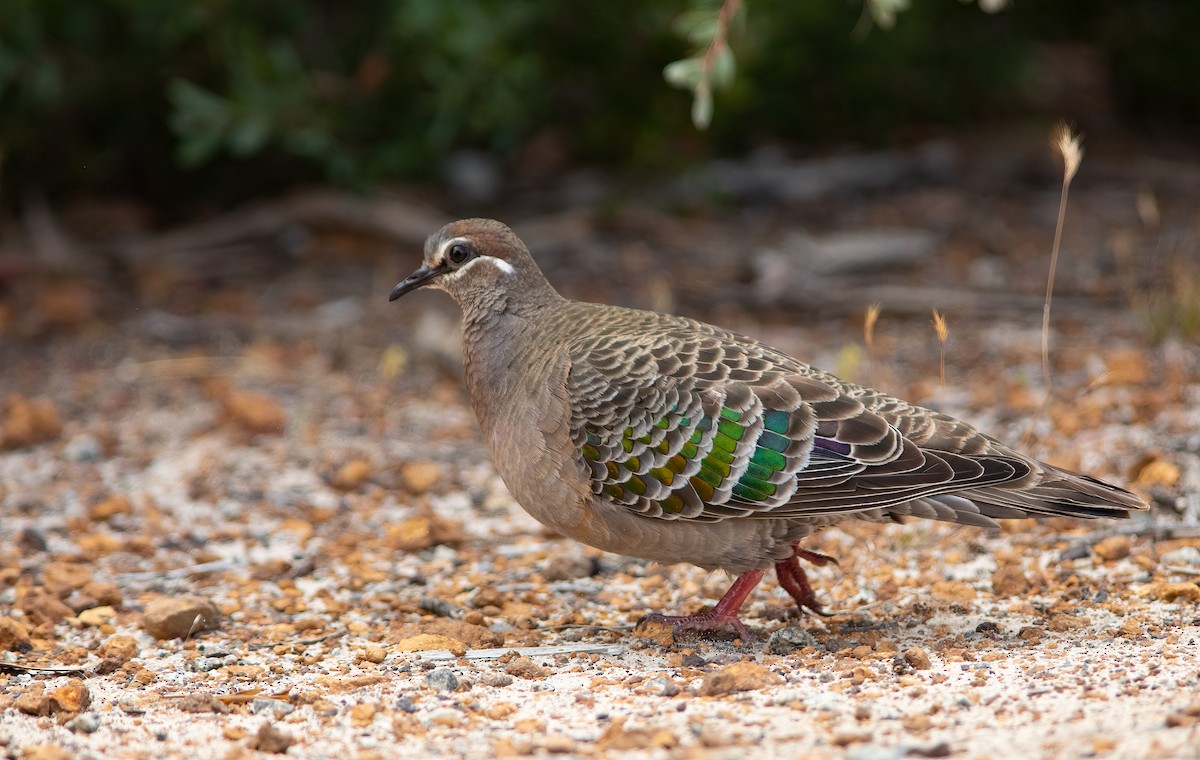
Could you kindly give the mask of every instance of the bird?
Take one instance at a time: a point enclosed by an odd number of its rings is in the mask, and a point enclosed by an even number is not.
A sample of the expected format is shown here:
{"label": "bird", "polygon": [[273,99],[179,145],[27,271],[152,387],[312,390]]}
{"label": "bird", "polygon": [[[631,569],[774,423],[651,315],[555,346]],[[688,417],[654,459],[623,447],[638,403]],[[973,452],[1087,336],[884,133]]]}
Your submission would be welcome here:
{"label": "bird", "polygon": [[954,417],[842,379],[747,336],[682,316],[566,299],[551,285],[520,238],[502,222],[481,218],[452,221],[426,240],[421,265],[390,292],[390,302],[424,287],[446,291],[461,307],[463,371],[468,395],[497,472],[516,501],[534,518],[555,532],[604,551],[667,564],[690,563],[709,570],[722,569],[735,578],[721,599],[705,612],[687,615],[650,614],[645,618],[701,634],[730,629],[749,641],[755,638],[739,617],[739,609],[769,569],[802,612],[824,613],[800,560],[820,566],[836,560],[801,546],[812,533],[850,518],[883,523],[925,518],[987,528],[998,528],[997,520],[1034,517],[1123,518],[1148,506],[1129,490],[1028,457]]}

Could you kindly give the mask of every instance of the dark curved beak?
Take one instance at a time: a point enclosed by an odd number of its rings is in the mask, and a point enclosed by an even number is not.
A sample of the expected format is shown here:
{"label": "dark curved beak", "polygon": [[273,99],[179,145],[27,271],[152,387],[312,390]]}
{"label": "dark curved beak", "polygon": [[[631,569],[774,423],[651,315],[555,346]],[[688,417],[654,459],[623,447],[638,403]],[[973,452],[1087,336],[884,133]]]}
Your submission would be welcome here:
{"label": "dark curved beak", "polygon": [[444,269],[437,269],[422,265],[394,288],[390,293],[389,301],[394,301],[407,293],[423,286],[444,273]]}

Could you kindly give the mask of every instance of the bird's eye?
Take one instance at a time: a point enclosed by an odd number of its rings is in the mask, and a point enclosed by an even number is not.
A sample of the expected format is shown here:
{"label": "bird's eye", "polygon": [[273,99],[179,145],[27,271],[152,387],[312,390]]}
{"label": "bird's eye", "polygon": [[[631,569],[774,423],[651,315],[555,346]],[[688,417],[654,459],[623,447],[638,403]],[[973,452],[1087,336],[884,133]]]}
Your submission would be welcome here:
{"label": "bird's eye", "polygon": [[472,249],[468,245],[461,243],[456,243],[450,247],[447,253],[447,259],[453,265],[460,265],[466,262],[472,255]]}

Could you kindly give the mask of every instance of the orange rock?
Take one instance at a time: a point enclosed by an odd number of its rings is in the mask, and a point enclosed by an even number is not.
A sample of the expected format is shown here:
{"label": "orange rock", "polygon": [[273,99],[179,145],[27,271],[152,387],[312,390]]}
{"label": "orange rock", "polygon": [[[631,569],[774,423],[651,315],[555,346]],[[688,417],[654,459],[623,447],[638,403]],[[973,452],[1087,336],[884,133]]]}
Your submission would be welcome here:
{"label": "orange rock", "polygon": [[430,462],[408,462],[401,467],[401,475],[408,490],[415,495],[421,495],[431,490],[441,477],[441,469],[437,464]]}
{"label": "orange rock", "polygon": [[1131,551],[1132,542],[1128,536],[1109,536],[1096,543],[1092,548],[1094,553],[1103,560],[1107,561],[1111,561],[1128,557]]}
{"label": "orange rock", "polygon": [[92,580],[92,572],[83,564],[56,561],[47,563],[43,570],[43,580],[48,589],[63,596],[68,591],[81,588]]}
{"label": "orange rock", "polygon": [[92,505],[88,511],[89,518],[95,521],[107,520],[115,515],[132,513],[132,507],[129,501],[125,496],[118,494],[113,494]]}
{"label": "orange rock", "polygon": [[673,626],[659,620],[647,617],[639,621],[633,632],[634,638],[648,639],[663,647],[671,647],[675,642],[675,630]]}
{"label": "orange rock", "polygon": [[926,670],[930,669],[932,665],[930,656],[924,649],[917,647],[913,647],[905,650],[901,655],[908,665],[917,670]]}
{"label": "orange rock", "polygon": [[614,718],[610,726],[601,736],[597,742],[597,748],[603,752],[615,751],[642,750],[661,748],[667,749],[678,745],[678,738],[665,729],[643,728],[625,729],[625,718]]}
{"label": "orange rock", "polygon": [[284,427],[285,417],[282,407],[274,398],[266,394],[234,390],[230,390],[223,398],[224,410],[228,419],[248,432],[258,434],[281,433]]}
{"label": "orange rock", "polygon": [[0,423],[0,449],[26,447],[54,439],[61,433],[62,424],[52,400],[44,397],[29,399],[19,395],[13,395],[8,398],[7,405],[3,419]]}
{"label": "orange rock", "polygon": [[700,695],[705,696],[718,696],[734,692],[755,690],[782,684],[784,679],[764,666],[751,662],[736,662],[717,671],[707,674],[700,688]]}
{"label": "orange rock", "polygon": [[1148,370],[1146,356],[1138,349],[1123,349],[1112,352],[1107,356],[1105,361],[1107,373],[1103,378],[1103,384],[1117,386],[1144,384],[1148,376]]}
{"label": "orange rock", "polygon": [[1181,471],[1179,467],[1167,459],[1160,457],[1154,457],[1140,464],[1134,479],[1134,484],[1147,487],[1160,485],[1165,486],[1173,486],[1177,484],[1181,476]]}
{"label": "orange rock", "polygon": [[159,639],[185,638],[196,632],[213,630],[219,627],[221,620],[221,612],[212,601],[202,597],[161,597],[151,602],[146,606],[143,618],[143,626],[147,632]]}
{"label": "orange rock", "polygon": [[1018,566],[1011,564],[1005,564],[992,573],[992,581],[993,593],[998,597],[1003,598],[1022,595],[1028,591],[1030,586],[1029,581]]}
{"label": "orange rock", "polygon": [[50,711],[54,713],[77,713],[87,708],[91,703],[91,695],[83,681],[77,678],[72,678],[66,684],[55,689],[49,696]]}
{"label": "orange rock", "polygon": [[358,489],[369,476],[371,472],[370,464],[362,460],[353,460],[343,465],[330,479],[331,485],[340,490],[349,491]]}
{"label": "orange rock", "polygon": [[930,590],[933,596],[944,601],[957,602],[968,602],[976,599],[977,593],[974,588],[963,583],[955,581],[936,581]]}
{"label": "orange rock", "polygon": [[29,631],[25,626],[10,617],[0,616],[0,651],[29,652],[32,648]]}
{"label": "orange rock", "polygon": [[424,515],[406,520],[396,525],[389,525],[383,543],[389,548],[402,551],[418,551],[437,544],[454,544],[461,543],[465,536],[460,522],[441,518],[435,515]]}
{"label": "orange rock", "polygon": [[1200,602],[1200,585],[1193,583],[1186,583],[1157,582],[1142,586],[1136,591],[1140,595],[1153,599],[1168,602]]}
{"label": "orange rock", "polygon": [[535,663],[527,657],[516,657],[505,666],[505,673],[509,675],[531,680],[536,680],[545,678],[550,672]]}
{"label": "orange rock", "polygon": [[457,656],[463,656],[467,650],[466,644],[461,640],[442,635],[430,634],[420,634],[397,641],[393,646],[396,650],[402,652],[435,651],[446,650]]}

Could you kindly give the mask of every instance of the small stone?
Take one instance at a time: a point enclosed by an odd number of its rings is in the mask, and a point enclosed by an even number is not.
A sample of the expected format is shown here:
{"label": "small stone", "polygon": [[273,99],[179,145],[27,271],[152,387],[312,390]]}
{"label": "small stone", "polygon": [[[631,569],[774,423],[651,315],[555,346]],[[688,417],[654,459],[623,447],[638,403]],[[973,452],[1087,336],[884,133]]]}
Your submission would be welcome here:
{"label": "small stone", "polygon": [[918,647],[913,647],[903,651],[901,655],[906,663],[915,670],[926,670],[931,668],[932,664],[929,654],[923,649]]}
{"label": "small stone", "polygon": [[675,642],[675,630],[672,625],[652,617],[645,617],[639,621],[633,632],[634,638],[646,639],[664,647],[672,647]]}
{"label": "small stone", "polygon": [[251,434],[269,434],[282,432],[286,420],[281,406],[274,398],[266,394],[234,390],[230,390],[223,398],[224,411],[227,419]]}
{"label": "small stone", "polygon": [[456,727],[462,724],[463,718],[462,714],[458,710],[447,707],[442,707],[429,712],[428,721],[431,725],[447,727]]}
{"label": "small stone", "polygon": [[625,729],[625,718],[614,718],[611,724],[597,741],[597,747],[600,751],[605,752],[654,749],[659,748],[669,749],[678,745],[678,739],[670,732],[664,729],[643,728]]}
{"label": "small stone", "polygon": [[592,559],[586,555],[574,553],[555,556],[544,565],[541,572],[545,579],[549,581],[565,581],[590,577],[593,573],[595,568]]}
{"label": "small stone", "polygon": [[178,638],[182,639],[199,632],[218,629],[221,621],[221,612],[212,601],[202,597],[161,597],[148,604],[143,615],[143,626],[148,633],[157,638],[165,640]]}
{"label": "small stone", "polygon": [[387,656],[387,648],[379,645],[368,645],[359,651],[357,658],[360,662],[367,662],[375,664],[383,663]]}
{"label": "small stone", "polygon": [[91,580],[79,590],[84,594],[94,600],[97,606],[117,607],[123,603],[123,597],[121,592],[115,584],[104,581]]}
{"label": "small stone", "polygon": [[975,589],[968,585],[960,582],[943,580],[934,583],[931,589],[932,596],[945,601],[963,603],[975,600],[977,596]]}
{"label": "small stone", "polygon": [[107,520],[116,515],[131,514],[133,510],[130,502],[125,496],[118,494],[113,494],[89,507],[88,513],[90,520],[99,521]]}
{"label": "small stone", "polygon": [[49,696],[49,704],[51,713],[78,713],[87,708],[91,703],[91,694],[82,680],[77,678],[71,678],[68,683],[53,690]]}
{"label": "small stone", "polygon": [[361,728],[373,722],[378,711],[377,705],[370,703],[360,703],[353,706],[350,711],[350,716],[352,723]]}
{"label": "small stone", "polygon": [[516,677],[533,680],[545,678],[550,672],[535,663],[529,657],[517,657],[509,661],[505,668],[505,673]]}
{"label": "small stone", "polygon": [[1171,487],[1178,483],[1182,475],[1181,467],[1162,457],[1155,457],[1140,465],[1134,480],[1134,484],[1146,487],[1163,486]]}
{"label": "small stone", "polygon": [[1181,710],[1167,716],[1166,721],[1166,726],[1171,728],[1180,727],[1189,727],[1200,724],[1200,701],[1194,701]]}
{"label": "small stone", "polygon": [[1005,564],[995,570],[991,579],[993,592],[997,597],[1004,598],[1022,595],[1028,591],[1030,586],[1029,581],[1018,566],[1011,564]]}
{"label": "small stone", "polygon": [[105,640],[99,648],[98,652],[102,658],[115,660],[122,664],[138,655],[139,649],[135,639],[126,635],[114,635]]}
{"label": "small stone", "polygon": [[452,692],[458,689],[459,685],[459,680],[454,670],[444,667],[438,667],[428,673],[425,677],[425,682],[431,689],[441,692]]}
{"label": "small stone", "polygon": [[402,638],[414,637],[423,634],[455,639],[464,644],[469,649],[492,648],[504,645],[504,636],[486,627],[457,620],[439,619],[399,626],[396,634]]}
{"label": "small stone", "polygon": [[410,697],[402,697],[396,701],[395,705],[396,709],[406,713],[414,713],[418,711],[418,707]]}
{"label": "small stone", "polygon": [[10,651],[23,653],[31,651],[32,647],[29,631],[24,625],[10,617],[0,616],[0,651]]}
{"label": "small stone", "polygon": [[440,544],[457,545],[464,540],[465,534],[461,523],[431,515],[423,515],[405,520],[388,526],[383,541],[387,547],[398,551],[415,552]]}
{"label": "small stone", "polygon": [[38,744],[22,747],[20,753],[21,760],[75,760],[78,756],[77,752],[70,751],[56,744]]}
{"label": "small stone", "polygon": [[433,462],[406,462],[401,468],[400,474],[409,492],[415,495],[421,495],[431,490],[441,478],[441,468]]}
{"label": "small stone", "polygon": [[269,722],[264,722],[250,742],[252,748],[262,752],[282,754],[287,752],[288,748],[293,744],[294,740],[291,734],[276,728]]}
{"label": "small stone", "polygon": [[330,479],[331,485],[339,490],[348,491],[357,490],[371,474],[370,464],[363,460],[353,460],[343,465]]}
{"label": "small stone", "polygon": [[50,711],[49,699],[45,693],[45,684],[41,682],[32,682],[26,691],[18,696],[14,703],[16,708],[22,713],[35,716],[44,716],[49,715]]}
{"label": "small stone", "polygon": [[463,641],[445,636],[433,634],[418,634],[418,635],[400,640],[393,645],[398,652],[447,651],[456,656],[463,656],[467,650],[467,646]]}
{"label": "small stone", "polygon": [[1127,536],[1109,536],[1096,543],[1092,548],[1093,552],[1104,561],[1112,561],[1128,557],[1131,551],[1132,545],[1131,539]]}
{"label": "small stone", "polygon": [[83,610],[78,614],[77,618],[81,625],[91,627],[99,627],[112,621],[116,616],[115,610],[110,606],[99,606]]}
{"label": "small stone", "polygon": [[663,697],[672,697],[678,695],[681,690],[678,684],[669,678],[659,677],[647,681],[643,683],[639,690],[643,693]]}
{"label": "small stone", "polygon": [[1167,582],[1158,582],[1140,586],[1135,592],[1140,596],[1169,603],[1176,602],[1200,602],[1200,584],[1185,582],[1175,583]]}
{"label": "small stone", "polygon": [[503,719],[516,712],[517,707],[508,702],[499,702],[487,707],[484,711],[484,715],[490,719],[495,720]]}
{"label": "small stone", "polygon": [[281,699],[253,699],[249,704],[249,712],[253,714],[270,714],[280,717],[290,714],[295,710],[295,706]]}
{"label": "small stone", "polygon": [[820,644],[810,632],[803,628],[796,626],[791,626],[777,630],[770,635],[767,641],[767,649],[770,654],[779,655],[785,655],[805,647],[820,648]]}
{"label": "small stone", "polygon": [[563,754],[576,752],[578,748],[576,741],[565,735],[559,734],[551,734],[544,737],[539,745],[541,749],[551,754]]}
{"label": "small stone", "polygon": [[174,704],[180,711],[191,713],[210,713],[224,714],[230,712],[230,708],[213,695],[206,693],[191,693],[177,700]]}
{"label": "small stone", "polygon": [[4,414],[0,419],[0,449],[12,449],[26,447],[54,439],[61,433],[62,425],[53,401],[45,396],[29,399],[19,395],[13,395],[8,398]]}
{"label": "small stone", "polygon": [[103,457],[103,450],[100,443],[95,436],[85,433],[81,433],[72,437],[63,448],[63,455],[71,461],[80,464],[98,463]]}
{"label": "small stone", "polygon": [[737,662],[706,675],[700,687],[700,696],[716,696],[734,692],[755,690],[782,684],[784,679],[764,666],[753,662]]}
{"label": "small stone", "polygon": [[79,563],[54,561],[47,563],[43,570],[43,582],[47,589],[60,596],[65,596],[67,591],[80,588],[92,581],[92,573],[87,567]]}
{"label": "small stone", "polygon": [[481,681],[486,685],[492,687],[505,687],[514,683],[514,678],[510,675],[506,673],[486,672],[481,676]]}
{"label": "small stone", "polygon": [[1017,634],[1018,638],[1029,643],[1037,643],[1044,637],[1045,631],[1041,628],[1037,626],[1025,626],[1020,629]]}
{"label": "small stone", "polygon": [[1049,620],[1047,626],[1052,632],[1063,632],[1085,628],[1088,624],[1087,619],[1079,616],[1072,615],[1065,613],[1054,613]]}
{"label": "small stone", "polygon": [[65,723],[64,727],[73,732],[90,734],[95,732],[100,726],[100,716],[95,713],[87,712],[78,715]]}

